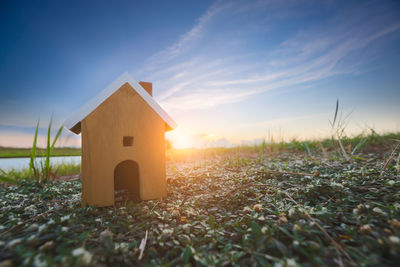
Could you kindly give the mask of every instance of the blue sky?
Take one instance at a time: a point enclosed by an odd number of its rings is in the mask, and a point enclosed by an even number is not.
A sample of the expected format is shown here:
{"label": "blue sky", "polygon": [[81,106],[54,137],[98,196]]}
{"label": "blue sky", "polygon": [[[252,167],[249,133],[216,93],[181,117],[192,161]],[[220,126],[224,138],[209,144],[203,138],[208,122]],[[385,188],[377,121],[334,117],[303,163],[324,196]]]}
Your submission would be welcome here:
{"label": "blue sky", "polygon": [[[52,113],[57,126],[126,70],[136,79],[153,82],[154,97],[180,125],[176,134],[171,133],[171,139],[186,139],[180,146],[231,145],[273,136],[277,139],[304,138],[320,138],[330,134],[328,120],[333,115],[336,99],[340,100],[344,114],[352,111],[347,129],[349,134],[354,134],[372,127],[381,132],[400,130],[400,75],[400,4],[395,1],[266,1],[112,1],[30,1],[22,2],[2,1],[0,7],[0,145],[29,146],[36,121],[40,116],[42,127],[46,127]],[[60,145],[79,145],[79,138],[65,131]]]}

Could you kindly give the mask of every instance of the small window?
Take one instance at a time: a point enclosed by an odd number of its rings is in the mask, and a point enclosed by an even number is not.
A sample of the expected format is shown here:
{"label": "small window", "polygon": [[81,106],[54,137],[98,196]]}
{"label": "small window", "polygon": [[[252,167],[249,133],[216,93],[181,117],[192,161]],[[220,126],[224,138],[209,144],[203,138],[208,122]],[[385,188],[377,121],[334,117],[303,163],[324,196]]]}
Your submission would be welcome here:
{"label": "small window", "polygon": [[123,145],[124,147],[129,146],[133,146],[133,136],[124,136],[123,139]]}

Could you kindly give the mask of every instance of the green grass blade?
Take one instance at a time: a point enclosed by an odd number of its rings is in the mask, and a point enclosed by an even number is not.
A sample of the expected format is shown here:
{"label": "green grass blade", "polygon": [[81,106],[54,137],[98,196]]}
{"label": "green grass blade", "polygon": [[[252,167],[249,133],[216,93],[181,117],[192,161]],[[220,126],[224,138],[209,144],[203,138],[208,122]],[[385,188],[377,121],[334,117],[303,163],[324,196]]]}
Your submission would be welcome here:
{"label": "green grass blade", "polygon": [[337,98],[335,112],[333,122],[332,120],[331,125],[332,129],[334,128],[337,118],[339,106],[339,101]]}
{"label": "green grass blade", "polygon": [[359,149],[366,143],[367,139],[365,138],[363,138],[363,140],[362,138],[354,148],[351,153],[353,156],[357,151]]}
{"label": "green grass blade", "polygon": [[53,150],[58,139],[61,134],[63,127],[62,125],[57,132],[55,137],[54,138],[52,143],[51,140],[51,134],[52,122],[52,118],[51,118],[49,123],[47,135],[47,142],[45,159],[44,168],[44,173],[43,177],[46,182],[50,177],[51,166],[50,162],[50,158]]}
{"label": "green grass blade", "polygon": [[49,177],[50,169],[50,162],[51,146],[50,141],[51,133],[52,121],[52,117],[51,117],[48,128],[47,135],[47,141],[45,158],[44,169],[44,180],[47,181]]}
{"label": "green grass blade", "polygon": [[39,125],[40,119],[39,119],[36,126],[34,138],[31,152],[30,157],[29,173],[31,174],[33,171],[33,175],[36,176],[37,176],[37,171],[35,165],[36,154],[37,144],[37,140]]}
{"label": "green grass blade", "polygon": [[263,141],[260,147],[259,157],[259,161],[261,162],[263,158],[263,154],[265,146],[265,139],[263,139]]}
{"label": "green grass blade", "polygon": [[305,142],[303,143],[305,148],[306,148],[307,153],[310,158],[312,158],[312,155],[308,142]]}
{"label": "green grass blade", "polygon": [[[60,127],[56,134],[49,150],[48,156],[49,160],[52,154],[52,152],[59,137],[60,136],[63,129],[63,126],[60,126]],[[47,166],[46,164],[47,171],[48,170],[46,179],[49,179],[50,177],[51,165],[49,161]]]}
{"label": "green grass blade", "polygon": [[61,126],[58,131],[55,137],[54,138],[54,139],[51,146],[51,153],[52,151],[53,150],[58,139],[62,132],[63,128],[63,126]]}

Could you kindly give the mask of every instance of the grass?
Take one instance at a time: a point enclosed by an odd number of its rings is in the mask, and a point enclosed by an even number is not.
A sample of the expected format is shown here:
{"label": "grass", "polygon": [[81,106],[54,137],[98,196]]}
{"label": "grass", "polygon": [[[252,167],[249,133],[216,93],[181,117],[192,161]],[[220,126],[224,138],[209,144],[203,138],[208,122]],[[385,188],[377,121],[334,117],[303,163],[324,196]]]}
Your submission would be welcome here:
{"label": "grass", "polygon": [[59,137],[62,131],[63,126],[60,127],[51,143],[51,139],[52,117],[49,123],[47,137],[47,144],[46,149],[44,155],[44,161],[40,161],[40,165],[37,164],[36,157],[37,139],[39,126],[39,121],[37,122],[32,149],[31,151],[30,158],[29,171],[30,177],[35,179],[39,182],[46,182],[49,180],[52,167],[50,163],[50,159],[52,152]]}
{"label": "grass", "polygon": [[[31,148],[22,148],[2,147],[0,145],[0,158],[23,158],[21,157],[30,158]],[[58,148],[60,147],[55,147],[52,152],[52,156],[81,156],[81,149],[79,148],[66,147]],[[44,157],[46,152],[46,148],[37,148],[36,151],[36,157]]]}
{"label": "grass", "polygon": [[48,182],[50,178],[58,177],[56,176],[60,173],[59,169],[61,169],[61,172],[68,170],[68,172],[75,171],[77,170],[76,166],[71,167],[65,164],[61,164],[55,169],[50,162],[50,157],[53,156],[53,152],[56,143],[62,131],[63,126],[60,127],[57,132],[52,141],[51,140],[52,118],[51,118],[48,126],[47,137],[47,145],[43,152],[43,156],[42,160],[38,160],[37,155],[37,141],[39,126],[39,120],[38,120],[35,131],[34,135],[33,144],[29,155],[30,159],[28,171],[22,170],[18,174],[13,170],[7,172],[1,169],[0,170],[0,181],[8,183],[15,184],[21,179],[33,179],[40,183],[44,183]]}
{"label": "grass", "polygon": [[[400,133],[381,135],[372,132],[367,135],[351,138],[342,137],[341,142],[352,161],[345,159],[335,140],[329,139],[321,141],[278,143],[216,149],[168,151],[167,162],[168,197],[159,200],[119,203],[112,208],[81,207],[80,181],[67,182],[58,180],[43,184],[24,179],[18,181],[18,186],[6,186],[0,189],[0,261],[21,265],[163,265],[167,266],[184,265],[208,266],[213,265],[254,266],[283,265],[288,266],[357,265],[394,266],[400,261],[400,175],[398,142]],[[143,259],[140,248],[144,248]],[[143,241],[147,233],[147,242]],[[363,145],[357,145],[363,140]]]}
{"label": "grass", "polygon": [[[288,142],[283,141],[279,142],[274,141],[270,142],[264,140],[260,145],[245,145],[228,148],[222,147],[218,148],[167,150],[167,159],[180,161],[191,160],[194,158],[207,158],[211,156],[231,156],[237,154],[239,157],[245,155],[252,156],[258,152],[261,159],[265,153],[272,154],[284,152],[304,152],[306,157],[312,158],[324,156],[328,152],[330,157],[334,157],[338,159],[345,159],[342,154],[341,150],[338,146],[337,141],[331,138],[327,138],[322,140],[317,140],[299,141],[295,139]],[[376,153],[380,155],[395,145],[400,139],[400,132],[392,133],[378,134],[372,128],[369,131],[352,137],[344,136],[341,139],[342,145],[355,160],[361,154]]]}
{"label": "grass", "polygon": [[[6,184],[17,184],[22,181],[31,179],[30,175],[31,175],[29,168],[25,168],[21,169],[1,170],[0,168],[0,187],[2,182]],[[80,164],[75,164],[67,162],[63,162],[65,163],[61,163],[53,165],[51,170],[49,174],[49,179],[52,180],[57,179],[61,177],[68,176],[74,176],[80,174],[80,168],[81,170]]]}

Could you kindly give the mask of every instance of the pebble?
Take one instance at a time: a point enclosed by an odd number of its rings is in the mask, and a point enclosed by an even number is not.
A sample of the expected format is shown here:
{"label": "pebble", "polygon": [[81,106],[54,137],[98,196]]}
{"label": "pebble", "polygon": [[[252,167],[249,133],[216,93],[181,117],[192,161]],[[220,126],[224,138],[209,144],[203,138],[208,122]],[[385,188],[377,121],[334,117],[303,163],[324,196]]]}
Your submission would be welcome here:
{"label": "pebble", "polygon": [[39,250],[42,251],[49,251],[53,249],[55,245],[56,244],[52,241],[48,241],[45,243],[41,246],[40,246]]}

